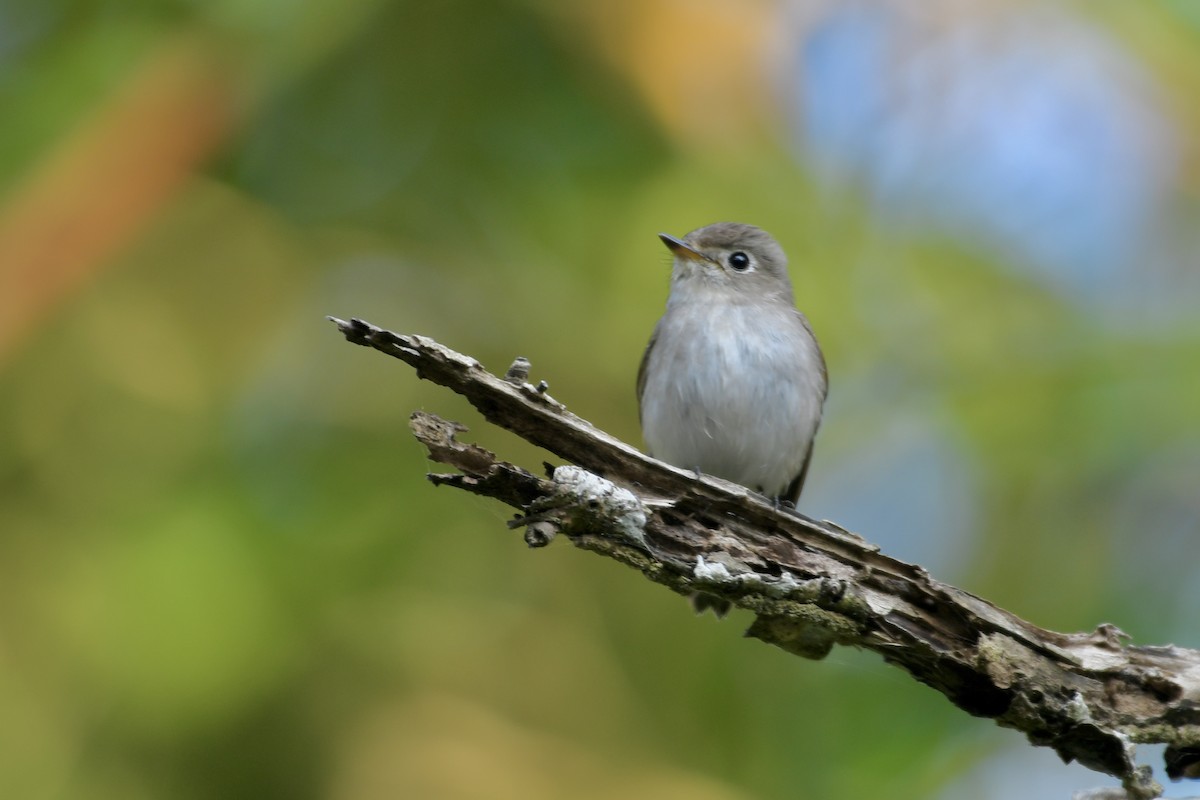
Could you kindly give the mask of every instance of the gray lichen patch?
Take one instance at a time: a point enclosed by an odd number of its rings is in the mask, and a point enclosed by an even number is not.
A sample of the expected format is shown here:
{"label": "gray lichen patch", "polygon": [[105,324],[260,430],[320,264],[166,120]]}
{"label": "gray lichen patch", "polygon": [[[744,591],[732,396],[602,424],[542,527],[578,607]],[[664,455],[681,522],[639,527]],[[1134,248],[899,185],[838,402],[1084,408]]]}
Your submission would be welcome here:
{"label": "gray lichen patch", "polygon": [[645,548],[645,528],[647,520],[646,511],[636,495],[612,482],[581,468],[569,465],[557,467],[554,471],[553,480],[561,494],[570,497],[580,505],[603,517],[613,530],[626,539]]}
{"label": "gray lichen patch", "polygon": [[693,577],[702,588],[734,590],[741,594],[749,591],[758,592],[772,598],[787,598],[808,602],[816,602],[830,591],[830,582],[823,579],[798,579],[786,572],[776,576],[758,572],[745,562],[726,553],[716,552],[706,556],[698,555],[693,571]]}

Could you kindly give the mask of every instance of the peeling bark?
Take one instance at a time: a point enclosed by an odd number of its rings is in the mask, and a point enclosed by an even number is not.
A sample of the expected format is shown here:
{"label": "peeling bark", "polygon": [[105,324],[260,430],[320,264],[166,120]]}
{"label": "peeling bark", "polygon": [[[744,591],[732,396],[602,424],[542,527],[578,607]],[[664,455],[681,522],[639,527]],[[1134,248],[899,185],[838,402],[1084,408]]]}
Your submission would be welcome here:
{"label": "peeling bark", "polygon": [[942,694],[963,710],[1025,733],[1031,743],[1051,747],[1061,756],[1121,779],[1127,797],[1141,800],[1162,795],[1148,767],[1135,762],[1136,743],[1167,743],[1167,772],[1172,778],[1200,777],[1200,651],[1171,646],[1131,646],[1122,631],[1103,623],[1090,633],[1065,634],[1043,630],[974,595],[932,579],[923,568],[891,558],[860,537],[830,523],[779,510],[763,497],[735,484],[681,470],[653,459],[575,416],[546,392],[546,384],[527,383],[529,363],[520,358],[502,379],[488,372],[476,361],[424,337],[395,334],[361,321],[332,319],[349,341],[378,350],[414,366],[418,375],[462,394],[490,421],[571,462],[542,477],[455,438],[465,427],[423,412],[413,413],[410,427],[434,460],[455,468],[457,473],[429,475],[429,480],[500,500],[520,512],[509,527],[523,527],[530,546],[542,546],[557,537],[640,570],[646,577],[686,596],[701,590],[757,615],[747,634],[805,658],[822,659],[835,644],[868,648]]}

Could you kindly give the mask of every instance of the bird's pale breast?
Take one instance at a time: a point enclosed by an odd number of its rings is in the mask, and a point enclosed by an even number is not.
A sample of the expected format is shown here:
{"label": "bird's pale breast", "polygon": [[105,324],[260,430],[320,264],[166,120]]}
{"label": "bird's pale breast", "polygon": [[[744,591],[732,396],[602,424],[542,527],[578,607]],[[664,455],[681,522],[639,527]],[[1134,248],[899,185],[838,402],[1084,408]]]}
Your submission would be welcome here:
{"label": "bird's pale breast", "polygon": [[651,454],[680,467],[698,469],[774,496],[782,495],[800,470],[820,420],[825,388],[819,352],[812,336],[796,308],[782,304],[723,303],[671,308],[659,323],[641,401],[643,432]]}

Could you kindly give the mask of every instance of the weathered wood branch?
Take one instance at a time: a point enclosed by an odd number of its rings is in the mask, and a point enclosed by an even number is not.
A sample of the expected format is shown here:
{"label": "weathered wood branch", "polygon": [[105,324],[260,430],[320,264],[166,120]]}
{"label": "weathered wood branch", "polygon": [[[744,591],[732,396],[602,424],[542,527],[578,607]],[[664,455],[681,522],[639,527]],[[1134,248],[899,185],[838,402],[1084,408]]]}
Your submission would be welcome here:
{"label": "weathered wood branch", "polygon": [[520,511],[510,527],[525,527],[526,542],[539,547],[561,533],[575,545],[638,568],[645,576],[684,595],[699,591],[717,595],[757,615],[748,634],[804,657],[821,659],[835,643],[868,648],[943,694],[962,710],[1023,732],[1033,744],[1052,747],[1062,758],[1120,778],[1130,799],[1154,798],[1162,794],[1148,767],[1135,762],[1135,743],[1166,743],[1167,772],[1172,778],[1200,776],[1200,651],[1171,646],[1131,646],[1114,626],[1103,624],[1090,633],[1065,634],[1043,630],[967,592],[934,580],[919,566],[897,561],[843,528],[784,511],[745,488],[658,462],[573,415],[540,386],[527,383],[528,363],[519,358],[503,379],[488,372],[476,361],[424,337],[396,334],[357,320],[332,319],[349,341],[378,350],[412,365],[419,375],[465,396],[487,419],[570,462],[543,477],[501,460],[488,450],[455,439],[466,428],[424,412],[413,413],[410,427],[435,460],[459,471],[428,476],[432,481],[498,499]]}

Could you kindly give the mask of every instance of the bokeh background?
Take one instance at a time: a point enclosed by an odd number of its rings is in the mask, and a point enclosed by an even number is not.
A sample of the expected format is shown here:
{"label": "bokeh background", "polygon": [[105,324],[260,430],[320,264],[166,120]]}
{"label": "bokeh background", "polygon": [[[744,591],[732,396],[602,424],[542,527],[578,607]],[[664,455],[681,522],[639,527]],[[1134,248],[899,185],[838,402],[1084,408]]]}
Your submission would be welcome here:
{"label": "bokeh background", "polygon": [[668,257],[655,236],[730,218],[772,230],[790,253],[798,301],[814,323],[829,361],[833,387],[802,511],[843,525],[1046,628],[1081,631],[1111,621],[1141,643],[1200,645],[1200,234],[1200,6],[1188,0],[1029,3],[1018,0],[593,0],[298,0],[5,0],[0,10],[0,566],[0,796],[8,798],[287,798],[456,800],[526,798],[1060,798],[1107,781],[957,709],[871,655],[840,649],[824,662],[804,662],[739,636],[748,618],[694,618],[683,601],[627,570],[564,545],[529,553],[500,506],[425,483],[429,463],[405,429],[408,412],[422,407],[472,425],[471,438],[532,467],[548,456],[484,424],[462,401],[376,353],[346,345],[322,315],[361,316],[386,327],[430,335],[500,371],[520,354],[574,412],[636,444],[635,370],[667,291]]}

